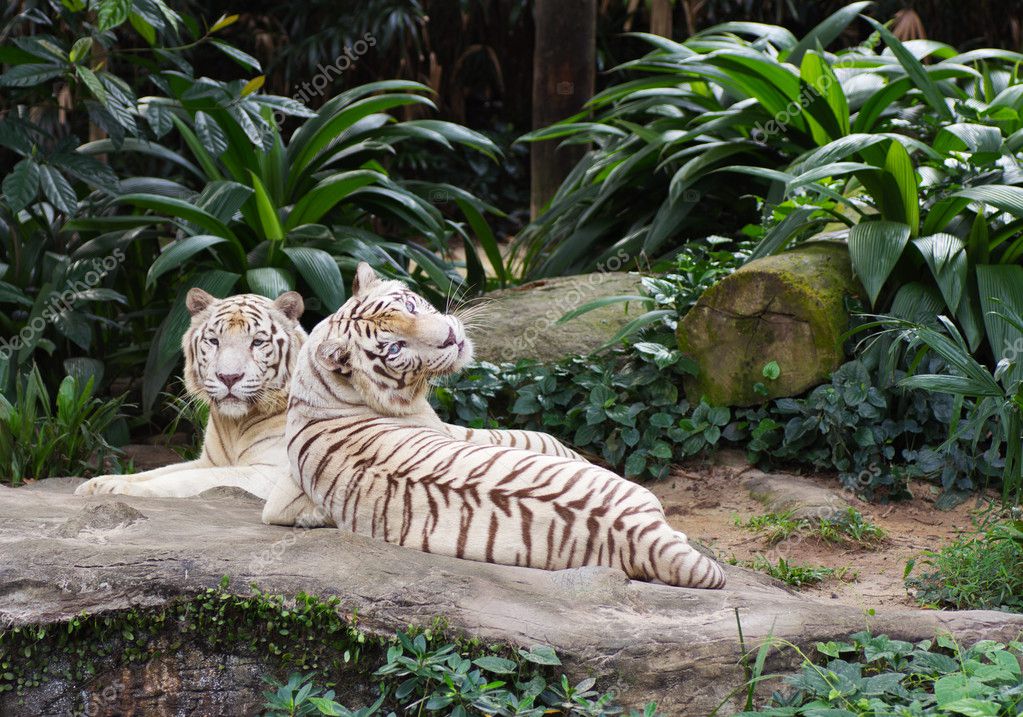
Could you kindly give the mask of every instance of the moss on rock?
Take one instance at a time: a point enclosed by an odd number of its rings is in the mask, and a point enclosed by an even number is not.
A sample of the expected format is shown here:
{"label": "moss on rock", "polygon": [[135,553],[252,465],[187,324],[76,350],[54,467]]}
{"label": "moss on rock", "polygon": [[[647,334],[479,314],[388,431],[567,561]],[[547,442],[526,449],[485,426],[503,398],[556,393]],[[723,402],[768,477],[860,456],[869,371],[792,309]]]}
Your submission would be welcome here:
{"label": "moss on rock", "polygon": [[[788,252],[752,261],[707,291],[679,325],[676,333],[681,350],[697,362],[700,374],[686,382],[685,390],[691,402],[704,398],[713,405],[750,406],[773,398],[797,395],[827,380],[843,359],[842,335],[848,326],[845,297],[863,292],[853,275],[847,247],[840,243],[818,241]],[[774,360],[781,370],[776,380],[764,378],[763,367]]]}

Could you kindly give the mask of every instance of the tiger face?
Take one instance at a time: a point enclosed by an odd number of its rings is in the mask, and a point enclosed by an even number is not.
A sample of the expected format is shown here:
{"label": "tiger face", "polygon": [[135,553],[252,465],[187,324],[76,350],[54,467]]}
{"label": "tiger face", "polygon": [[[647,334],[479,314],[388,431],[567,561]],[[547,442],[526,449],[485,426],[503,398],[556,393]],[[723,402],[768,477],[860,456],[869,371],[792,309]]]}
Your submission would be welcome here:
{"label": "tiger face", "polygon": [[474,347],[458,317],[440,313],[427,301],[399,281],[380,279],[369,265],[364,262],[359,265],[353,285],[353,296],[335,313],[313,331],[318,344],[313,348],[313,359],[323,368],[349,381],[370,407],[384,415],[405,415],[417,411],[432,378],[453,373],[464,367],[472,359]]}
{"label": "tiger face", "polygon": [[240,418],[252,413],[277,413],[286,407],[290,380],[298,352],[306,336],[298,321],[304,309],[303,299],[297,292],[286,292],[273,301],[250,293],[219,300],[197,287],[187,293],[186,306],[192,316],[191,324],[182,341],[185,358],[185,384],[190,394],[207,402],[212,409],[227,417]]}

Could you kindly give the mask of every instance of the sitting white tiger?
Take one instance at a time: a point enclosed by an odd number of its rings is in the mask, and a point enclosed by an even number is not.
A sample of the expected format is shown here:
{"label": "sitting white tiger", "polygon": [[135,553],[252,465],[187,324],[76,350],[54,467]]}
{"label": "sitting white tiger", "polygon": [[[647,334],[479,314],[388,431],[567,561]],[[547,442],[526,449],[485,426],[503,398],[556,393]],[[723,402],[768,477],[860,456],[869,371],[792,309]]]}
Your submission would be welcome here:
{"label": "sitting white tiger", "polygon": [[298,321],[305,307],[297,292],[286,292],[274,301],[249,293],[219,300],[197,287],[187,293],[186,304],[192,318],[182,343],[185,360],[184,378],[189,395],[208,404],[210,409],[200,458],[136,474],[99,476],[78,487],[76,494],[113,493],[155,497],[188,497],[215,487],[236,486],[265,500],[275,485],[289,471],[283,436],[290,378],[306,335]]}
{"label": "sitting white tiger", "polygon": [[631,577],[690,587],[719,588],[725,584],[723,569],[689,546],[685,535],[670,528],[658,500],[645,488],[573,456],[548,455],[523,448],[492,445],[468,435],[455,436],[430,408],[426,398],[430,378],[455,372],[471,360],[473,348],[459,319],[442,314],[400,282],[380,280],[364,262],[358,269],[352,297],[335,314],[317,325],[300,353],[293,380],[285,433],[293,480],[340,525],[355,532],[424,551],[483,561],[548,569],[603,565],[619,568]]}

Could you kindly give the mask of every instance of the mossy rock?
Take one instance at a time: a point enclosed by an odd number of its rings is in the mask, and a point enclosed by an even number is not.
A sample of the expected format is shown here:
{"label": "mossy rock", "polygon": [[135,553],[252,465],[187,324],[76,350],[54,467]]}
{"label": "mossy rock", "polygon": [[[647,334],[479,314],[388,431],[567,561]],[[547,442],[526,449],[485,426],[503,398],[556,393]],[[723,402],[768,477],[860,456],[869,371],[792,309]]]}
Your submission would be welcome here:
{"label": "mossy rock", "polygon": [[[685,389],[690,402],[704,398],[713,405],[750,406],[777,397],[795,396],[826,381],[844,359],[842,336],[849,322],[845,298],[863,293],[853,274],[847,248],[843,243],[815,242],[785,253],[752,261],[708,290],[678,326],[677,337],[681,350],[697,362],[700,374],[686,382]],[[773,361],[778,364],[781,373],[773,380],[763,377],[764,366]],[[756,391],[757,383],[763,384],[765,391]]]}
{"label": "mossy rock", "polygon": [[596,299],[612,296],[642,295],[641,277],[635,273],[604,272],[538,280],[515,288],[488,293],[485,313],[481,318],[481,328],[471,333],[476,349],[476,359],[498,363],[529,359],[552,363],[570,356],[589,354],[610,340],[626,324],[645,311],[639,302],[613,304],[584,314],[563,324],[554,325],[564,314]]}

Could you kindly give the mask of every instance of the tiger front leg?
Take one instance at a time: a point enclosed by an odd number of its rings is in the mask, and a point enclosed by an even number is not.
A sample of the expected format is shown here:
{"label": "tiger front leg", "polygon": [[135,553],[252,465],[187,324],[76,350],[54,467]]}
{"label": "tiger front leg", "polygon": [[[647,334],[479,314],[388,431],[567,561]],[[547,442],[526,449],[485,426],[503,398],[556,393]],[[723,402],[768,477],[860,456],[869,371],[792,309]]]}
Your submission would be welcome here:
{"label": "tiger front leg", "polygon": [[283,475],[276,482],[262,512],[262,521],[267,525],[297,526],[305,528],[326,527],[335,527],[335,523],[325,509],[314,503],[292,479],[290,475]]}

